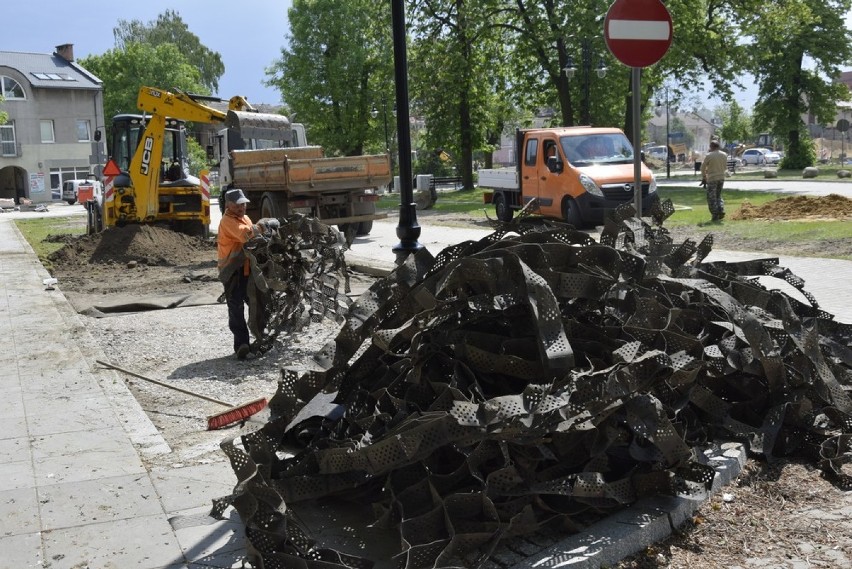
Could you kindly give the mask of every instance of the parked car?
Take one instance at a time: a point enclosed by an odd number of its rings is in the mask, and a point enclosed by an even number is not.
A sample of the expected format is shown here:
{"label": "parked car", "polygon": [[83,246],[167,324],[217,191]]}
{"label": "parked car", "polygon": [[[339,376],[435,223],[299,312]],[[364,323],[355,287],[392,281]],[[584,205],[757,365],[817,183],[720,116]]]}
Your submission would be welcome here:
{"label": "parked car", "polygon": [[79,180],[67,180],[63,183],[61,199],[71,205],[76,204],[79,200],[79,192],[82,187],[86,197],[80,203],[93,197],[97,192],[101,190],[101,182],[94,180]]}
{"label": "parked car", "polygon": [[646,156],[653,159],[661,161],[665,161],[668,156],[668,150],[666,146],[662,145],[648,147],[645,151]]}
{"label": "parked car", "polygon": [[766,155],[769,151],[763,148],[752,148],[744,151],[741,157],[743,163],[747,165],[751,164],[758,165],[762,165],[767,164],[767,160]]}
{"label": "parked car", "polygon": [[772,151],[771,150],[764,154],[767,164],[771,164],[775,165],[779,164],[782,158],[782,154],[778,152]]}

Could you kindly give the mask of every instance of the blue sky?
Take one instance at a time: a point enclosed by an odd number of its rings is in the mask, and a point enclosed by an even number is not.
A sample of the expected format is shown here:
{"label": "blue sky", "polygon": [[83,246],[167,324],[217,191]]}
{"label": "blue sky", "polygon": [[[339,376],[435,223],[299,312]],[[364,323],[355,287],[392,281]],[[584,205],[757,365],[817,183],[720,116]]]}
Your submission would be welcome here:
{"label": "blue sky", "polygon": [[287,11],[292,5],[292,0],[242,0],[234,4],[201,0],[144,0],[140,2],[123,2],[96,0],[73,2],[54,0],[32,0],[14,3],[14,7],[3,11],[3,31],[0,35],[0,51],[52,53],[57,45],[73,43],[75,59],[94,54],[101,54],[114,47],[113,29],[120,19],[149,22],[168,9],[178,12],[182,19],[203,44],[222,56],[226,71],[219,82],[219,96],[225,99],[242,94],[253,104],[281,102],[278,90],[262,85],[266,77],[264,70],[280,57],[281,48],[285,45],[288,31]]}

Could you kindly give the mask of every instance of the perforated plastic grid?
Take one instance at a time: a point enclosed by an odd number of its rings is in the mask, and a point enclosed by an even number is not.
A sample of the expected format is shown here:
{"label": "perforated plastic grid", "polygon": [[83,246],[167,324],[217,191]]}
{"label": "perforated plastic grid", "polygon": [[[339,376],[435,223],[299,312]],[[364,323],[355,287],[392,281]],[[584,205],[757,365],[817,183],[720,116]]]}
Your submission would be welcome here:
{"label": "perforated plastic grid", "polygon": [[262,353],[269,350],[280,333],[301,330],[311,322],[318,322],[325,318],[342,321],[351,303],[345,293],[349,292],[349,277],[346,269],[343,246],[337,231],[311,218],[296,214],[279,220],[280,228],[250,240],[245,248],[252,267],[248,290],[249,302],[248,325],[255,339],[253,349]]}
{"label": "perforated plastic grid", "polygon": [[[361,493],[383,520],[399,527],[402,550],[395,560],[405,568],[449,566],[461,558],[468,567],[483,563],[501,536],[526,534],[552,522],[575,528],[647,494],[662,493],[696,496],[712,484],[713,469],[699,462],[691,446],[715,438],[736,438],[747,442],[754,453],[820,456],[820,466],[841,484],[851,485],[841,469],[849,455],[852,405],[847,394],[852,376],[852,327],[836,323],[814,303],[808,306],[761,286],[754,277],[768,274],[801,288],[803,283],[771,259],[745,263],[702,263],[712,242],[674,244],[663,228],[647,226],[620,210],[609,218],[600,245],[559,224],[523,219],[476,243],[464,243],[432,256],[421,250],[389,277],[376,283],[349,311],[338,338],[316,358],[326,372],[284,372],[279,392],[270,403],[283,415],[242,441],[245,450],[223,443],[240,481],[233,495],[218,504],[234,504],[246,524],[251,550],[271,567],[279,556],[305,550],[306,532],[273,505],[370,487]],[[336,391],[340,418],[323,420],[305,449],[292,458],[280,460],[276,445],[290,443],[301,426],[283,427],[319,390]],[[271,540],[265,531],[272,526],[281,532]]]}

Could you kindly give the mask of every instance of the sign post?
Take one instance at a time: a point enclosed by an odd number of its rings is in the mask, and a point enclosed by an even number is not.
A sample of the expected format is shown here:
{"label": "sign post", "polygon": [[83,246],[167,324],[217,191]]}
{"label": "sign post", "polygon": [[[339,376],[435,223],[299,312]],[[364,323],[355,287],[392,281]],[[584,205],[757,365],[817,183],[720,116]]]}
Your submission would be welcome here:
{"label": "sign post", "polygon": [[671,45],[673,28],[671,17],[664,4],[659,0],[615,0],[608,10],[604,23],[604,34],[607,46],[613,55],[622,63],[632,68],[631,84],[632,88],[632,119],[634,162],[634,202],[637,216],[641,218],[642,210],[640,95],[641,68],[656,64],[665,54]]}

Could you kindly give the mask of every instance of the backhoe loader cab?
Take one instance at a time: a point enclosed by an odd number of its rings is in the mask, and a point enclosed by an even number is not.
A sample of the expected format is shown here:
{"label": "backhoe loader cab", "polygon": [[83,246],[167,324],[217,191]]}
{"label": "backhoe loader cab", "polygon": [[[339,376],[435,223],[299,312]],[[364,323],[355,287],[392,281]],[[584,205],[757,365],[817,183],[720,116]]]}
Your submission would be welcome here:
{"label": "backhoe loader cab", "polygon": [[[184,178],[187,170],[186,133],[184,121],[175,119],[167,118],[165,124],[162,146],[162,157],[160,163],[155,165],[143,159],[140,163],[140,168],[146,171],[152,168],[159,170],[159,183],[175,182]],[[114,117],[112,128],[112,150],[110,155],[123,172],[129,172],[132,161],[146,127],[146,117],[142,115],[122,114]],[[124,185],[130,186],[129,177]]]}
{"label": "backhoe loader cab", "polygon": [[104,227],[121,226],[132,223],[162,223],[187,234],[207,235],[209,222],[209,193],[198,177],[188,174],[187,146],[185,121],[159,115],[121,114],[113,118],[110,157],[121,172],[110,179],[102,201],[90,217],[93,221],[89,232],[101,231]]}

